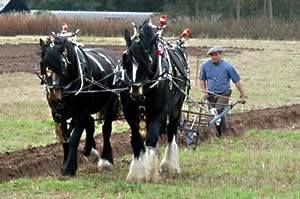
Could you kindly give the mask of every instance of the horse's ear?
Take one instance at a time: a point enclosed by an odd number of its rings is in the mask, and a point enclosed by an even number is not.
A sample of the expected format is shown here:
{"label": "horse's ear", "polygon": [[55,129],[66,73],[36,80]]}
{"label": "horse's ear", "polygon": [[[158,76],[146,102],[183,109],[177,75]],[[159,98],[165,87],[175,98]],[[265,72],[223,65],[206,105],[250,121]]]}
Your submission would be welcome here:
{"label": "horse's ear", "polygon": [[124,38],[126,42],[127,47],[130,47],[131,45],[131,37],[130,32],[126,29],[125,28],[124,37]]}
{"label": "horse's ear", "polygon": [[46,46],[45,42],[41,39],[40,40],[40,45],[42,52],[45,52],[46,50]]}
{"label": "horse's ear", "polygon": [[60,50],[61,53],[65,52],[66,46],[66,40],[63,40],[63,43]]}
{"label": "horse's ear", "polygon": [[147,24],[152,24],[151,19],[152,18],[149,18],[145,20],[142,25],[143,26]]}

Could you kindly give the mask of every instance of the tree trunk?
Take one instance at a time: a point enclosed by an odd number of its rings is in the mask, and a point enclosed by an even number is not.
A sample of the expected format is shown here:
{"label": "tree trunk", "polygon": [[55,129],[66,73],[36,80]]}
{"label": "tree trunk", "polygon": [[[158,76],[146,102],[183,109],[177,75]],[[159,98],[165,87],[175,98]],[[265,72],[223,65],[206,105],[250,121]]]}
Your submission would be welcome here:
{"label": "tree trunk", "polygon": [[231,0],[231,2],[229,8],[230,17],[234,18],[235,16],[235,0]]}
{"label": "tree trunk", "polygon": [[267,16],[267,0],[264,0],[264,16]]}
{"label": "tree trunk", "polygon": [[292,19],[293,17],[293,12],[294,0],[289,0],[289,19]]}
{"label": "tree trunk", "polygon": [[240,21],[240,8],[241,10],[240,5],[240,0],[236,0],[236,15],[237,21]]}
{"label": "tree trunk", "polygon": [[260,15],[261,14],[260,11],[261,13],[260,8],[260,1],[258,0],[256,2],[256,16]]}
{"label": "tree trunk", "polygon": [[269,11],[269,15],[270,23],[274,22],[273,21],[273,9],[272,0],[268,0]]}
{"label": "tree trunk", "polygon": [[195,0],[195,5],[194,3],[195,8],[194,15],[195,17],[199,17],[200,15],[200,3],[201,5],[200,0]]}

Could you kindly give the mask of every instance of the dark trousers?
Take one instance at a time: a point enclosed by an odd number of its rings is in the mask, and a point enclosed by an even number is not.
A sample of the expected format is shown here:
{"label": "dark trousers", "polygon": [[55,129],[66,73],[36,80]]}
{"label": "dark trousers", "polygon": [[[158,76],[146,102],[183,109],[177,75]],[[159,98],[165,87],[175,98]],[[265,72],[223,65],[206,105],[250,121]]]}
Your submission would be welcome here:
{"label": "dark trousers", "polygon": [[[208,100],[210,108],[216,108],[218,114],[222,113],[225,107],[224,105],[228,105],[229,103],[229,98],[231,95],[231,91],[229,91],[227,92],[215,95],[213,94],[209,94],[209,96]],[[216,126],[218,134],[218,136],[221,136],[224,131],[229,128],[227,113],[221,118],[221,122],[219,126]]]}

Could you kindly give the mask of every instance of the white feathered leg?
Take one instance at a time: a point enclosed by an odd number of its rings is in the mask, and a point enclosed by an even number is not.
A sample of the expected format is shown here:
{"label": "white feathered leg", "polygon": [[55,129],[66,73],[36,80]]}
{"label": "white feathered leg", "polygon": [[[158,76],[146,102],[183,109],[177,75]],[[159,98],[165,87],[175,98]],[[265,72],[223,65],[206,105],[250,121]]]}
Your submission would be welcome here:
{"label": "white feathered leg", "polygon": [[175,136],[174,135],[172,142],[167,145],[166,150],[164,156],[160,165],[160,172],[164,172],[173,175],[171,174],[176,174],[180,173],[179,155],[178,150],[178,146],[175,140]]}
{"label": "white feathered leg", "polygon": [[157,156],[156,151],[154,148],[150,147],[146,147],[146,149],[145,153],[141,152],[140,156],[137,158],[133,158],[133,159],[131,163],[128,175],[126,179],[128,181],[141,182],[145,181],[147,182],[152,181],[156,181],[158,176],[158,160]]}
{"label": "white feathered leg", "polygon": [[133,157],[133,159],[130,165],[129,173],[128,174],[126,180],[129,181],[134,181],[139,182],[143,181],[143,180],[145,176],[144,159],[144,154],[145,153],[141,152],[139,157],[137,158]]}
{"label": "white feathered leg", "polygon": [[96,163],[98,161],[99,157],[99,153],[96,149],[92,148],[89,156],[84,156],[87,161],[92,163]]}
{"label": "white feathered leg", "polygon": [[100,170],[112,170],[112,166],[113,167],[111,163],[107,160],[100,158],[97,165]]}
{"label": "white feathered leg", "polygon": [[158,178],[158,159],[156,149],[151,147],[146,147],[145,160],[144,159],[145,169],[145,181],[147,182],[152,181],[156,181]]}

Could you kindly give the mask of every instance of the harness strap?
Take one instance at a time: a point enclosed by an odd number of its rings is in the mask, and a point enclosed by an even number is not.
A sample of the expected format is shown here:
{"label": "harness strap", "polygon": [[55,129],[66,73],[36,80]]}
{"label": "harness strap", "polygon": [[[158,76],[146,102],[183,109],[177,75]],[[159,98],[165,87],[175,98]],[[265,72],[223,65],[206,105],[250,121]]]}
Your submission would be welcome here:
{"label": "harness strap", "polygon": [[85,49],[85,52],[92,52],[100,56],[101,57],[114,69],[115,67],[110,59],[104,54],[96,51],[92,49]]}
{"label": "harness strap", "polygon": [[[111,61],[103,54],[99,53],[97,54],[101,57],[108,63],[112,66],[114,65],[111,63]],[[113,68],[114,68],[114,67],[113,66]]]}
{"label": "harness strap", "polygon": [[79,54],[80,50],[77,46],[73,46],[75,47],[75,51],[77,60],[77,65],[79,69],[80,76],[81,82],[79,90],[75,93],[75,96],[79,94],[80,93],[82,89],[84,84],[83,75],[82,66],[82,62],[80,61]]}
{"label": "harness strap", "polygon": [[87,52],[86,54],[95,64],[96,62],[96,64],[103,73],[105,71],[101,64],[100,63],[97,59]]}
{"label": "harness strap", "polygon": [[[188,79],[188,74],[185,74],[184,70],[188,69],[186,62],[184,59],[187,59],[181,55],[177,50],[175,47],[175,49],[170,47],[166,47],[168,52],[169,56],[168,56],[170,60],[169,61],[174,63],[176,64],[172,64],[173,68],[174,69],[180,73],[185,79]],[[182,66],[184,67],[179,67]]]}

